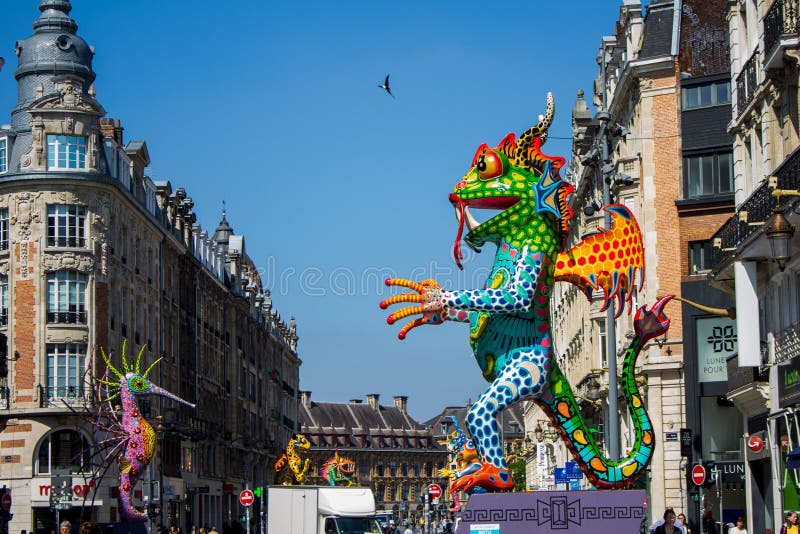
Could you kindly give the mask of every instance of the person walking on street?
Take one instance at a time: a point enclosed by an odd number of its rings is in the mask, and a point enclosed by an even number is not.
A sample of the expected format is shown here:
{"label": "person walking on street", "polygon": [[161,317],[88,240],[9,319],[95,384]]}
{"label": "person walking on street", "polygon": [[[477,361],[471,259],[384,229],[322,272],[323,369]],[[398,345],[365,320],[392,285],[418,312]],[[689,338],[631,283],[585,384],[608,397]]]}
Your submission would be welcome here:
{"label": "person walking on street", "polygon": [[739,516],[736,521],[736,525],[729,528],[728,534],[747,534],[747,531],[744,525],[744,521],[745,521],[743,517]]}
{"label": "person walking on street", "polygon": [[672,508],[667,508],[665,511],[663,516],[664,522],[655,528],[654,534],[685,534],[681,527],[676,525],[676,514]]}
{"label": "person walking on street", "polygon": [[414,534],[414,533],[408,520],[404,520],[403,525],[404,529],[403,534]]}
{"label": "person walking on street", "polygon": [[800,534],[798,530],[798,516],[796,512],[790,510],[787,514],[783,525],[780,530],[780,534]]}

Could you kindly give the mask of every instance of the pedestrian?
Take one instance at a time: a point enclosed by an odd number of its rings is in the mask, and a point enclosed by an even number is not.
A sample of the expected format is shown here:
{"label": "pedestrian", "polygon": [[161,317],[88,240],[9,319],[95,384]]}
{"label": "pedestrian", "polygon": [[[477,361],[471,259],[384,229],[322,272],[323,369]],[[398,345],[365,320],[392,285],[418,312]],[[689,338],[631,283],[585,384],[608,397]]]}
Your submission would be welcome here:
{"label": "pedestrian", "polygon": [[737,520],[735,525],[729,528],[728,534],[747,534],[747,531],[744,525],[745,521],[743,517],[739,516]]}
{"label": "pedestrian", "polygon": [[713,517],[713,513],[711,510],[707,510],[702,522],[703,534],[717,534],[716,522]]}
{"label": "pedestrian", "polygon": [[780,534],[800,534],[798,531],[798,517],[797,512],[791,511],[786,514],[785,521],[783,525],[780,530]]}
{"label": "pedestrian", "polygon": [[72,526],[71,528],[71,523],[68,521],[62,521],[60,524],[59,530],[59,534],[71,534]]}
{"label": "pedestrian", "polygon": [[94,529],[94,525],[91,521],[87,521],[83,523],[82,523],[79,530],[80,534],[93,534]]}
{"label": "pedestrian", "polygon": [[394,519],[393,519],[389,521],[388,534],[403,534],[403,533],[397,525]]}
{"label": "pedestrian", "polygon": [[209,534],[219,534],[215,526],[212,526],[210,532],[209,530]]}
{"label": "pedestrian", "polygon": [[677,518],[673,508],[667,508],[664,513],[663,518],[663,523],[657,526],[653,532],[656,534],[685,534],[681,528],[675,524]]}
{"label": "pedestrian", "polygon": [[681,513],[677,515],[676,526],[679,522],[681,527],[684,530],[685,534],[694,534],[688,523],[685,514]]}
{"label": "pedestrian", "polygon": [[414,533],[408,520],[404,520],[403,524],[404,530],[403,529],[403,534],[414,534]]}

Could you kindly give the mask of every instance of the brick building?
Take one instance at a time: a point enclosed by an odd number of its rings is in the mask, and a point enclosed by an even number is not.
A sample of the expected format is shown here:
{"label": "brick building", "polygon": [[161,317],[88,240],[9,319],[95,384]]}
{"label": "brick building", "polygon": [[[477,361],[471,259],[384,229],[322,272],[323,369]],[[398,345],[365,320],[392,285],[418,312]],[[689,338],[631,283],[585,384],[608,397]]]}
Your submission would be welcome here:
{"label": "brick building", "polygon": [[[608,121],[592,114],[580,91],[573,113],[573,153],[568,177],[577,187],[571,202],[575,217],[568,248],[603,225],[603,183],[608,180],[612,201],[626,205],[637,217],[644,240],[646,267],[643,288],[633,296],[633,307],[649,304],[664,294],[680,295],[703,303],[724,307],[727,298],[708,284],[710,237],[733,210],[732,141],[726,130],[730,101],[727,25],[724,14],[727,1],[653,1],[645,8],[636,0],[623,0],[614,35],[602,37],[592,101],[598,111],[608,111]],[[717,377],[698,376],[697,314],[674,302],[666,310],[672,324],[667,336],[651,342],[642,350],[637,371],[658,442],[648,473],[640,481],[649,491],[648,505],[655,518],[668,506],[688,512],[690,506],[685,467],[677,439],[679,430],[703,417],[728,419],[729,404],[716,404]],[[606,349],[606,313],[600,311],[602,296],[597,291],[589,304],[576,288],[561,283],[553,294],[554,328],[561,366],[574,388],[595,436],[607,450],[608,394],[608,361],[615,356]],[[625,455],[634,442],[624,400],[620,398],[621,453]],[[616,321],[616,346],[619,351],[633,334],[632,315],[625,314]],[[526,413],[526,429],[545,418],[535,407]],[[608,134],[608,159],[601,161],[604,123]],[[689,390],[689,383],[713,382],[710,386]]]}
{"label": "brick building", "polygon": [[10,489],[14,505],[10,531],[49,532],[54,528],[53,486],[70,486],[60,518],[76,520],[82,515],[99,522],[116,520],[115,467],[92,490],[82,487],[92,471],[92,430],[68,408],[83,409],[93,384],[89,375],[103,372],[95,347],[118,353],[125,339],[130,353],[145,345],[144,365],[164,357],[149,377],[160,386],[197,405],[196,410],[154,397],[140,407],[157,431],[157,453],[134,494],[136,504],[159,501],[161,523],[189,528],[192,523],[221,524],[238,511],[237,492],[246,485],[270,483],[269,464],[298,426],[297,397],[299,370],[296,325],[279,320],[246,249],[244,236],[235,233],[224,216],[212,236],[198,224],[187,191],[166,181],[154,181],[144,173],[150,162],[145,141],[124,141],[122,122],[107,118],[93,87],[92,48],[78,35],[69,0],[42,0],[32,36],[17,42],[19,96],[10,125],[0,128],[0,333],[5,341],[0,369],[0,482]]}
{"label": "brick building", "polygon": [[311,402],[311,392],[301,391],[300,414],[301,432],[311,443],[312,474],[309,484],[327,484],[320,475],[322,464],[338,450],[344,456],[355,461],[357,469],[356,481],[359,485],[370,487],[375,495],[377,509],[391,510],[401,516],[419,518],[422,511],[420,497],[431,482],[442,483],[438,473],[448,462],[448,450],[435,440],[430,430],[410,417],[407,412],[407,397],[395,396],[393,406],[381,406],[377,394],[367,395],[367,403],[358,398],[345,403]]}

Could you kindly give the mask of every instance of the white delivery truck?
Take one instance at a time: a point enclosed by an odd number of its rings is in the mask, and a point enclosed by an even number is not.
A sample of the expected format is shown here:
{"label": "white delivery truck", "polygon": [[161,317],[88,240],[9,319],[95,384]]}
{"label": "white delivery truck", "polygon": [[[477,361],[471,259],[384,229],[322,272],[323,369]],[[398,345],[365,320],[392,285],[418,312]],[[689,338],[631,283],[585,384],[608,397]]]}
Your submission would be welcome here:
{"label": "white delivery truck", "polygon": [[268,514],[267,518],[268,534],[383,534],[380,526],[375,517],[375,501],[371,489],[358,487],[312,486],[269,486],[268,491]]}

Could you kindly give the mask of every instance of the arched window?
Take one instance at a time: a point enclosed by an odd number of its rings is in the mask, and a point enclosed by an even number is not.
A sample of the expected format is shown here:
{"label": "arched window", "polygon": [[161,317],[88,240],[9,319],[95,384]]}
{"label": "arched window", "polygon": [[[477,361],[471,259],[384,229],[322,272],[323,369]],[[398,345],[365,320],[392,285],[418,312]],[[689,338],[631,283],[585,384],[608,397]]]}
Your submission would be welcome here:
{"label": "arched window", "polygon": [[86,473],[91,471],[91,448],[90,443],[86,436],[75,430],[69,429],[64,429],[51,432],[40,442],[35,459],[34,469],[37,475],[56,473]]}

